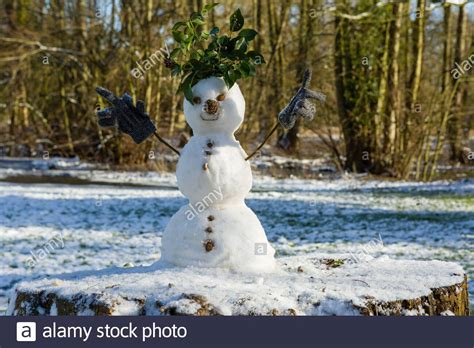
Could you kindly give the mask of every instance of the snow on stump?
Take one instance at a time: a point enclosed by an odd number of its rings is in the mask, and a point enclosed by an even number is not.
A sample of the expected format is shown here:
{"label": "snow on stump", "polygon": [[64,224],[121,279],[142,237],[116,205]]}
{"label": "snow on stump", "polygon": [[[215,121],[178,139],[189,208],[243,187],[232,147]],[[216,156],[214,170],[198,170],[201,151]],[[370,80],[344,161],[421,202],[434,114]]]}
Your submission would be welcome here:
{"label": "snow on stump", "polygon": [[394,260],[386,257],[374,258],[368,261],[355,263],[346,255],[310,255],[277,258],[279,271],[268,274],[248,274],[223,269],[194,267],[178,268],[158,263],[150,267],[112,268],[99,271],[81,272],[50,277],[46,279],[25,281],[18,284],[10,299],[8,314],[13,315],[469,315],[469,305],[466,275],[460,266],[452,262]]}

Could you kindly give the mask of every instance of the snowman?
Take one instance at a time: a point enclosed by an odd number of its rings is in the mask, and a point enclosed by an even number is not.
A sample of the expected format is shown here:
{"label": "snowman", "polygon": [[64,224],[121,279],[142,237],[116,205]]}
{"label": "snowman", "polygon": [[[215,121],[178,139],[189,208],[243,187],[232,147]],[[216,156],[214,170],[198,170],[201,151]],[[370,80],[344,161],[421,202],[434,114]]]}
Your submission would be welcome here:
{"label": "snowman", "polygon": [[245,101],[238,85],[234,84],[229,90],[222,78],[210,77],[197,83],[193,89],[193,103],[184,100],[184,115],[194,134],[183,149],[177,165],[176,175],[179,189],[189,200],[189,204],[182,207],[172,218],[165,230],[162,241],[162,261],[182,266],[194,265],[205,267],[221,267],[252,271],[272,271],[275,265],[274,256],[275,252],[268,242],[265,232],[258,218],[243,200],[252,187],[252,176],[249,162],[244,159],[248,156],[233,135],[244,120]]}
{"label": "snowman", "polygon": [[237,82],[230,85],[220,76],[209,76],[200,80],[194,84],[184,99],[184,114],[186,121],[193,130],[193,136],[180,152],[158,134],[156,129],[145,110],[145,104],[139,100],[135,105],[128,93],[119,98],[109,91],[100,87],[96,88],[98,93],[114,106],[97,111],[100,125],[106,127],[118,126],[120,130],[130,135],[137,144],[154,135],[179,156],[176,172],[178,188],[189,202],[174,214],[166,227],[162,238],[161,261],[168,264],[184,267],[191,266],[213,268],[217,267],[249,272],[271,272],[275,270],[275,251],[269,243],[264,230],[258,218],[244,201],[252,186],[252,175],[249,160],[263,145],[270,137],[280,124],[285,130],[294,126],[297,117],[312,119],[315,109],[308,99],[324,100],[324,95],[308,89],[311,73],[306,70],[302,86],[284,109],[278,114],[278,120],[263,141],[251,155],[247,156],[234,134],[244,120],[245,101]]}

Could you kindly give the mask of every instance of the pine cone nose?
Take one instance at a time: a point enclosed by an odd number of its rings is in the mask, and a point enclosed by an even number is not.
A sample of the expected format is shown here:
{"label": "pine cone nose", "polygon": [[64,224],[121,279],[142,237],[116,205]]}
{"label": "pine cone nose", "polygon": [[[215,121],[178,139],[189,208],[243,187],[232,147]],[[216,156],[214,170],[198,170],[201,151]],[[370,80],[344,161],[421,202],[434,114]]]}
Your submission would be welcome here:
{"label": "pine cone nose", "polygon": [[204,109],[206,113],[210,114],[214,114],[218,111],[219,103],[215,100],[210,99],[205,102],[205,106]]}

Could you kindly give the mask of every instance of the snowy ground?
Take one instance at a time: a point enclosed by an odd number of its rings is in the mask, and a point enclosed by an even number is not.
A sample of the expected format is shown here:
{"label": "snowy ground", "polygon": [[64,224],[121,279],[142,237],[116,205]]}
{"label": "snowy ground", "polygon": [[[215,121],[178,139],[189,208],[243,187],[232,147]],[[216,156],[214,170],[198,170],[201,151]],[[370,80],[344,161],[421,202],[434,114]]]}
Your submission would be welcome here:
{"label": "snowy ground", "polygon": [[[429,184],[369,181],[348,177],[335,180],[303,180],[295,179],[279,180],[258,176],[254,181],[254,189],[248,197],[247,202],[260,218],[270,240],[279,255],[293,255],[311,252],[352,253],[355,258],[384,255],[395,258],[455,260],[468,272],[471,304],[474,298],[474,270],[473,249],[474,227],[474,181],[440,182]],[[160,257],[160,237],[169,218],[187,200],[177,191],[174,175],[102,172],[96,171],[81,174],[87,180],[149,184],[144,186],[79,185],[0,183],[0,312],[6,310],[8,293],[17,281],[29,276],[40,277],[50,274],[96,269],[127,264],[149,265]]]}

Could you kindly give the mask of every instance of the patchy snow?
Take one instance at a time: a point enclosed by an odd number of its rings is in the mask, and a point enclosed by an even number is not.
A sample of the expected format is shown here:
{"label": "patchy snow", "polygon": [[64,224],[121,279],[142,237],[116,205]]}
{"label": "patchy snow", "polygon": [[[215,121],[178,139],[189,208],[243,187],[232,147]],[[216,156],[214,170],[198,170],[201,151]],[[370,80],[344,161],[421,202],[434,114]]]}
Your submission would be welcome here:
{"label": "patchy snow", "polygon": [[[310,180],[294,179],[278,180],[267,177],[255,177],[253,189],[246,199],[247,205],[257,214],[278,257],[311,253],[349,253],[354,260],[364,262],[383,256],[399,259],[444,260],[460,263],[468,275],[471,302],[474,298],[474,272],[473,251],[474,229],[474,180],[451,182],[420,183],[379,181],[348,176],[335,180]],[[28,184],[0,183],[0,311],[6,311],[7,297],[14,284],[21,280],[68,272],[93,270],[128,264],[149,265],[159,259],[162,233],[170,218],[186,201],[177,189],[174,174],[165,174],[67,170],[66,174],[73,177],[82,173],[87,180],[113,183],[147,184],[141,187],[94,185]],[[56,236],[61,236],[65,244],[51,242]],[[320,310],[330,305],[329,301]]]}
{"label": "patchy snow", "polygon": [[8,168],[0,168],[0,179],[16,177],[21,177],[26,175],[34,177],[49,177],[54,180],[54,178],[66,178],[77,179],[90,182],[109,184],[116,184],[125,185],[130,184],[147,186],[151,185],[153,186],[176,187],[176,178],[174,173],[165,173],[141,172],[113,171],[97,169],[61,169],[51,170],[47,169],[43,170],[33,169],[35,170]]}
{"label": "patchy snow", "polygon": [[[463,283],[463,270],[458,264],[438,261],[415,261],[395,260],[385,257],[376,258],[368,262],[344,262],[333,268],[324,257],[335,257],[339,260],[349,259],[350,255],[331,255],[312,254],[304,256],[286,257],[278,259],[277,271],[270,274],[255,275],[221,268],[210,268],[196,267],[176,268],[159,262],[149,267],[125,268],[115,268],[94,272],[83,272],[59,276],[60,282],[53,278],[18,284],[18,291],[35,293],[38,288],[74,303],[73,296],[79,294],[90,301],[99,294],[107,307],[113,309],[113,315],[138,315],[146,303],[145,313],[155,314],[160,307],[176,308],[176,312],[183,314],[196,314],[201,307],[202,302],[208,302],[218,313],[236,315],[266,315],[274,313],[284,314],[290,311],[297,315],[359,315],[358,307],[365,308],[366,303],[374,300],[386,302],[417,298],[431,294],[432,289]],[[420,315],[427,314],[421,306],[416,310],[405,310],[405,315]],[[14,293],[10,303],[17,302]],[[204,301],[192,301],[197,297]],[[12,305],[8,313],[14,313]]]}

